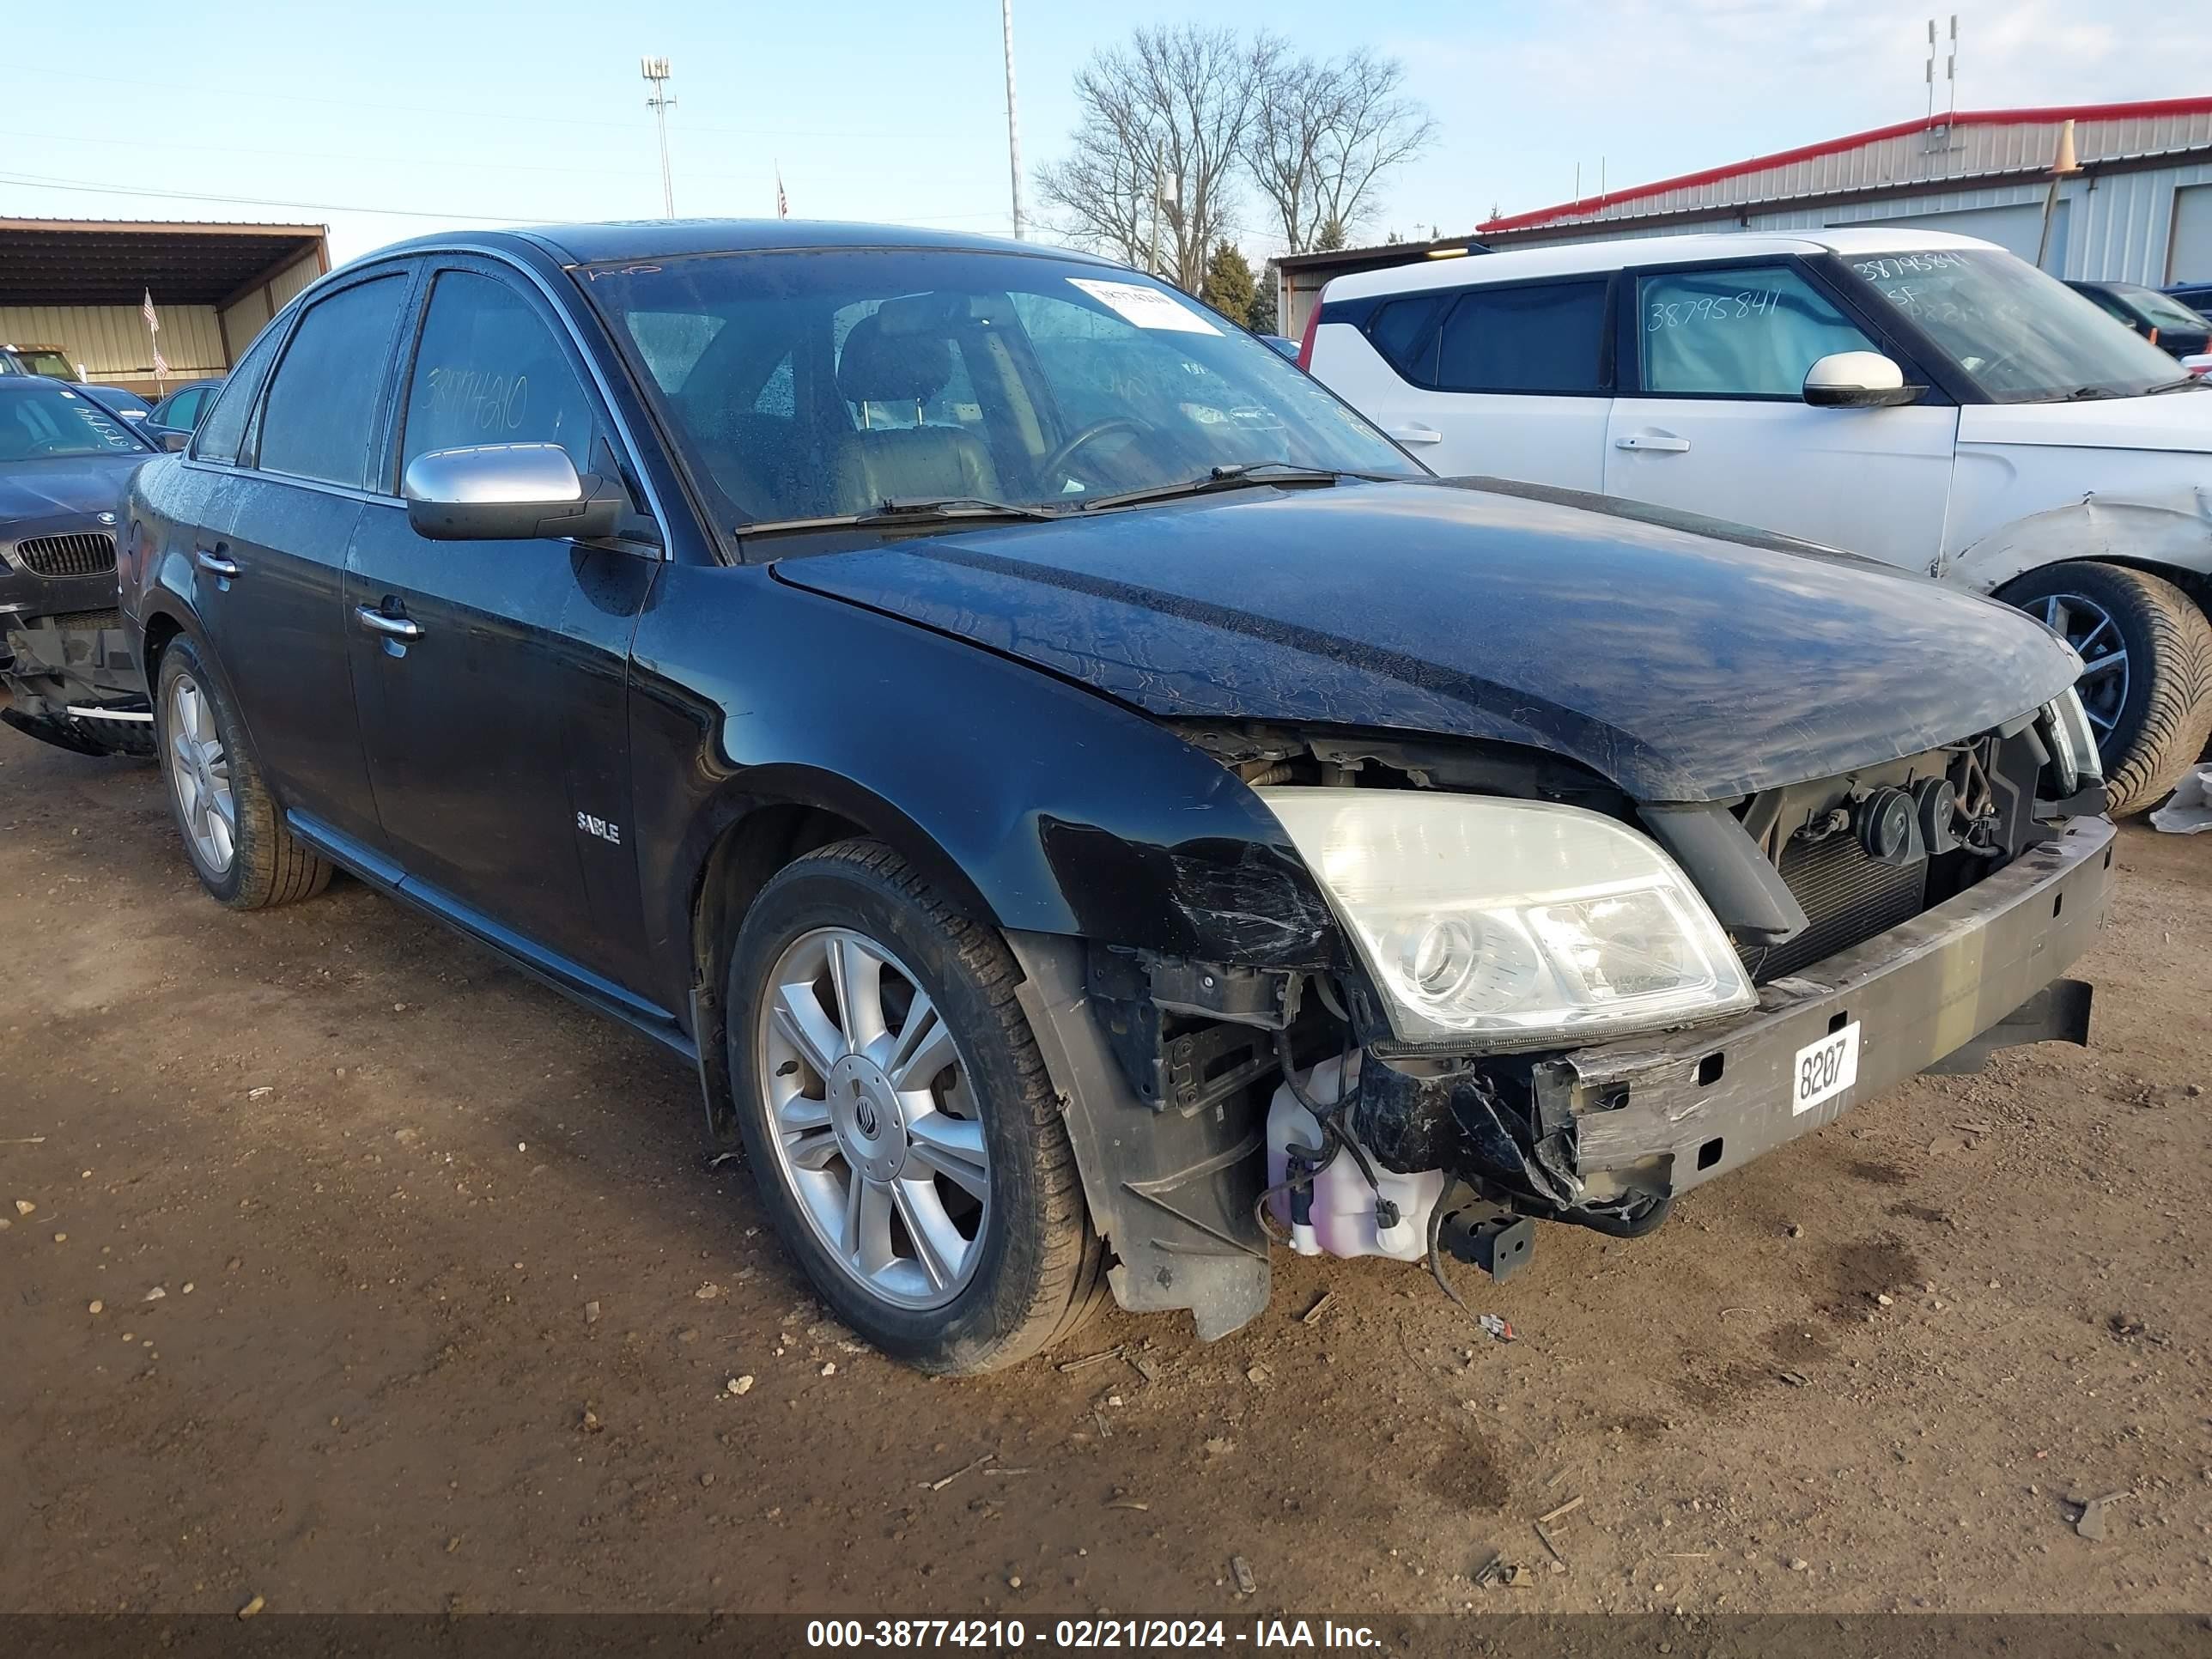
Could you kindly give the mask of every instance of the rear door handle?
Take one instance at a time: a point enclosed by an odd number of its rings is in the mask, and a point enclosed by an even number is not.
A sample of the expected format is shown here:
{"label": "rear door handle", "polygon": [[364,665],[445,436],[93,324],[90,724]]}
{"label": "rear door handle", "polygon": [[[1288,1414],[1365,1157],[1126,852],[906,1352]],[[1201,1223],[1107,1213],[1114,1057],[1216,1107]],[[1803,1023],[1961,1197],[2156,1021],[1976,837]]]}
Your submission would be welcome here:
{"label": "rear door handle", "polygon": [[236,578],[240,573],[239,564],[222,555],[227,550],[224,544],[219,543],[215,550],[195,547],[194,561],[199,569],[227,580]]}
{"label": "rear door handle", "polygon": [[1421,425],[1407,425],[1387,429],[1387,435],[1401,444],[1412,446],[1432,445],[1442,441],[1443,434],[1431,428]]}
{"label": "rear door handle", "polygon": [[1692,447],[1688,440],[1667,434],[1638,434],[1615,439],[1615,447],[1622,450],[1669,453],[1686,453]]}
{"label": "rear door handle", "polygon": [[392,616],[371,605],[356,605],[354,612],[357,623],[368,632],[390,639],[411,641],[422,638],[423,631],[418,624],[405,617]]}

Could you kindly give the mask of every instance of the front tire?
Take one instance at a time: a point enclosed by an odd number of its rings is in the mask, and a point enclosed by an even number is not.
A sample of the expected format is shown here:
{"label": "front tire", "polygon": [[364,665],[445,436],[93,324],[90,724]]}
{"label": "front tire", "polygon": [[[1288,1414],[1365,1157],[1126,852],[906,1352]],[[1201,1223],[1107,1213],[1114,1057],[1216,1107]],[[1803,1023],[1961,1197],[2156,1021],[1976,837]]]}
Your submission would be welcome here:
{"label": "front tire", "polygon": [[2076,684],[2099,738],[2111,814],[2117,819],[2148,809],[2170,793],[2212,738],[2212,626],[2186,593],[2160,577],[2128,567],[2085,562],[2055,564],[2029,573],[2006,587],[2000,597],[2042,619],[2082,653],[2087,667]]}
{"label": "front tire", "polygon": [[328,886],[333,868],[291,836],[247,749],[235,711],[190,638],[179,637],[163,652],[157,677],[155,707],[157,750],[176,822],[195,873],[210,896],[234,909],[255,910],[313,896]]}
{"label": "front tire", "polygon": [[729,1060],[739,1126],[763,1201],[780,1235],[836,1316],[884,1352],[930,1373],[972,1374],[1016,1364],[1073,1329],[1098,1303],[1104,1249],[1088,1223],[1071,1146],[1033,1036],[1014,994],[1019,972],[998,933],[956,913],[895,852],[877,842],[840,842],[789,865],[767,884],[744,919],[728,969]]}

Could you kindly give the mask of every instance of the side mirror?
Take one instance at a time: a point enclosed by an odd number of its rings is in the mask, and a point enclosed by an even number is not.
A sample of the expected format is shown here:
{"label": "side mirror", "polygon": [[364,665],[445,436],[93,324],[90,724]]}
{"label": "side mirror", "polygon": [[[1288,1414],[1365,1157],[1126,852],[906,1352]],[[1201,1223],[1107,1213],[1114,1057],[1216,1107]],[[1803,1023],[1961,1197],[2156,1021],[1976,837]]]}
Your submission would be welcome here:
{"label": "side mirror", "polygon": [[1899,366],[1887,356],[1875,351],[1850,351],[1832,354],[1817,360],[1808,370],[1802,386],[1803,401],[1813,406],[1836,408],[1877,408],[1911,404],[1925,394],[1925,386],[1907,384]]}
{"label": "side mirror", "polygon": [[157,426],[149,426],[145,429],[155,438],[164,452],[172,453],[183,452],[187,447],[192,435],[190,432]]}
{"label": "side mirror", "polygon": [[629,505],[621,489],[580,477],[564,449],[550,443],[520,443],[460,447],[425,453],[407,465],[401,485],[411,526],[419,535],[435,540],[510,540],[559,538],[592,539],[613,534]]}

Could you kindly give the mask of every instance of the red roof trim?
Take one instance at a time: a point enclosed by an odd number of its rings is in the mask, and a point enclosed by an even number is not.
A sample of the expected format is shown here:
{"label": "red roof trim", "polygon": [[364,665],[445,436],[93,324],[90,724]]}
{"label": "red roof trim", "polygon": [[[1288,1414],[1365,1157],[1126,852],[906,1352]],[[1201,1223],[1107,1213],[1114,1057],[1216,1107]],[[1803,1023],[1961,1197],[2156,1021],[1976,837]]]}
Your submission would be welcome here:
{"label": "red roof trim", "polygon": [[1597,196],[1487,221],[1477,227],[1477,234],[1532,227],[1675,190],[1690,188],[1838,153],[1876,142],[1949,125],[2003,125],[2212,112],[2212,96],[2156,100],[1973,112],[1923,118]]}

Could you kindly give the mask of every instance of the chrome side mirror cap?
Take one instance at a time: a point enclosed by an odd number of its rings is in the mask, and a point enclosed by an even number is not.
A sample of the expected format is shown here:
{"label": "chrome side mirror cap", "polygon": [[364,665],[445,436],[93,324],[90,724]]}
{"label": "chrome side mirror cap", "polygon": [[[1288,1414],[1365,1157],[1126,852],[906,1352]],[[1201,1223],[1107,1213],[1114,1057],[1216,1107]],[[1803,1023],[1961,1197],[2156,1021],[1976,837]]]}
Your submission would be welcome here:
{"label": "chrome side mirror cap", "polygon": [[1861,350],[1831,354],[1816,361],[1808,371],[1802,387],[1803,401],[1813,406],[1836,408],[1877,408],[1910,404],[1923,396],[1927,387],[1907,383],[1898,363],[1880,352]]}
{"label": "chrome side mirror cap", "polygon": [[622,490],[580,476],[566,452],[556,444],[515,443],[458,447],[424,453],[407,465],[401,485],[411,526],[419,535],[435,540],[593,539],[613,534],[628,504]]}

